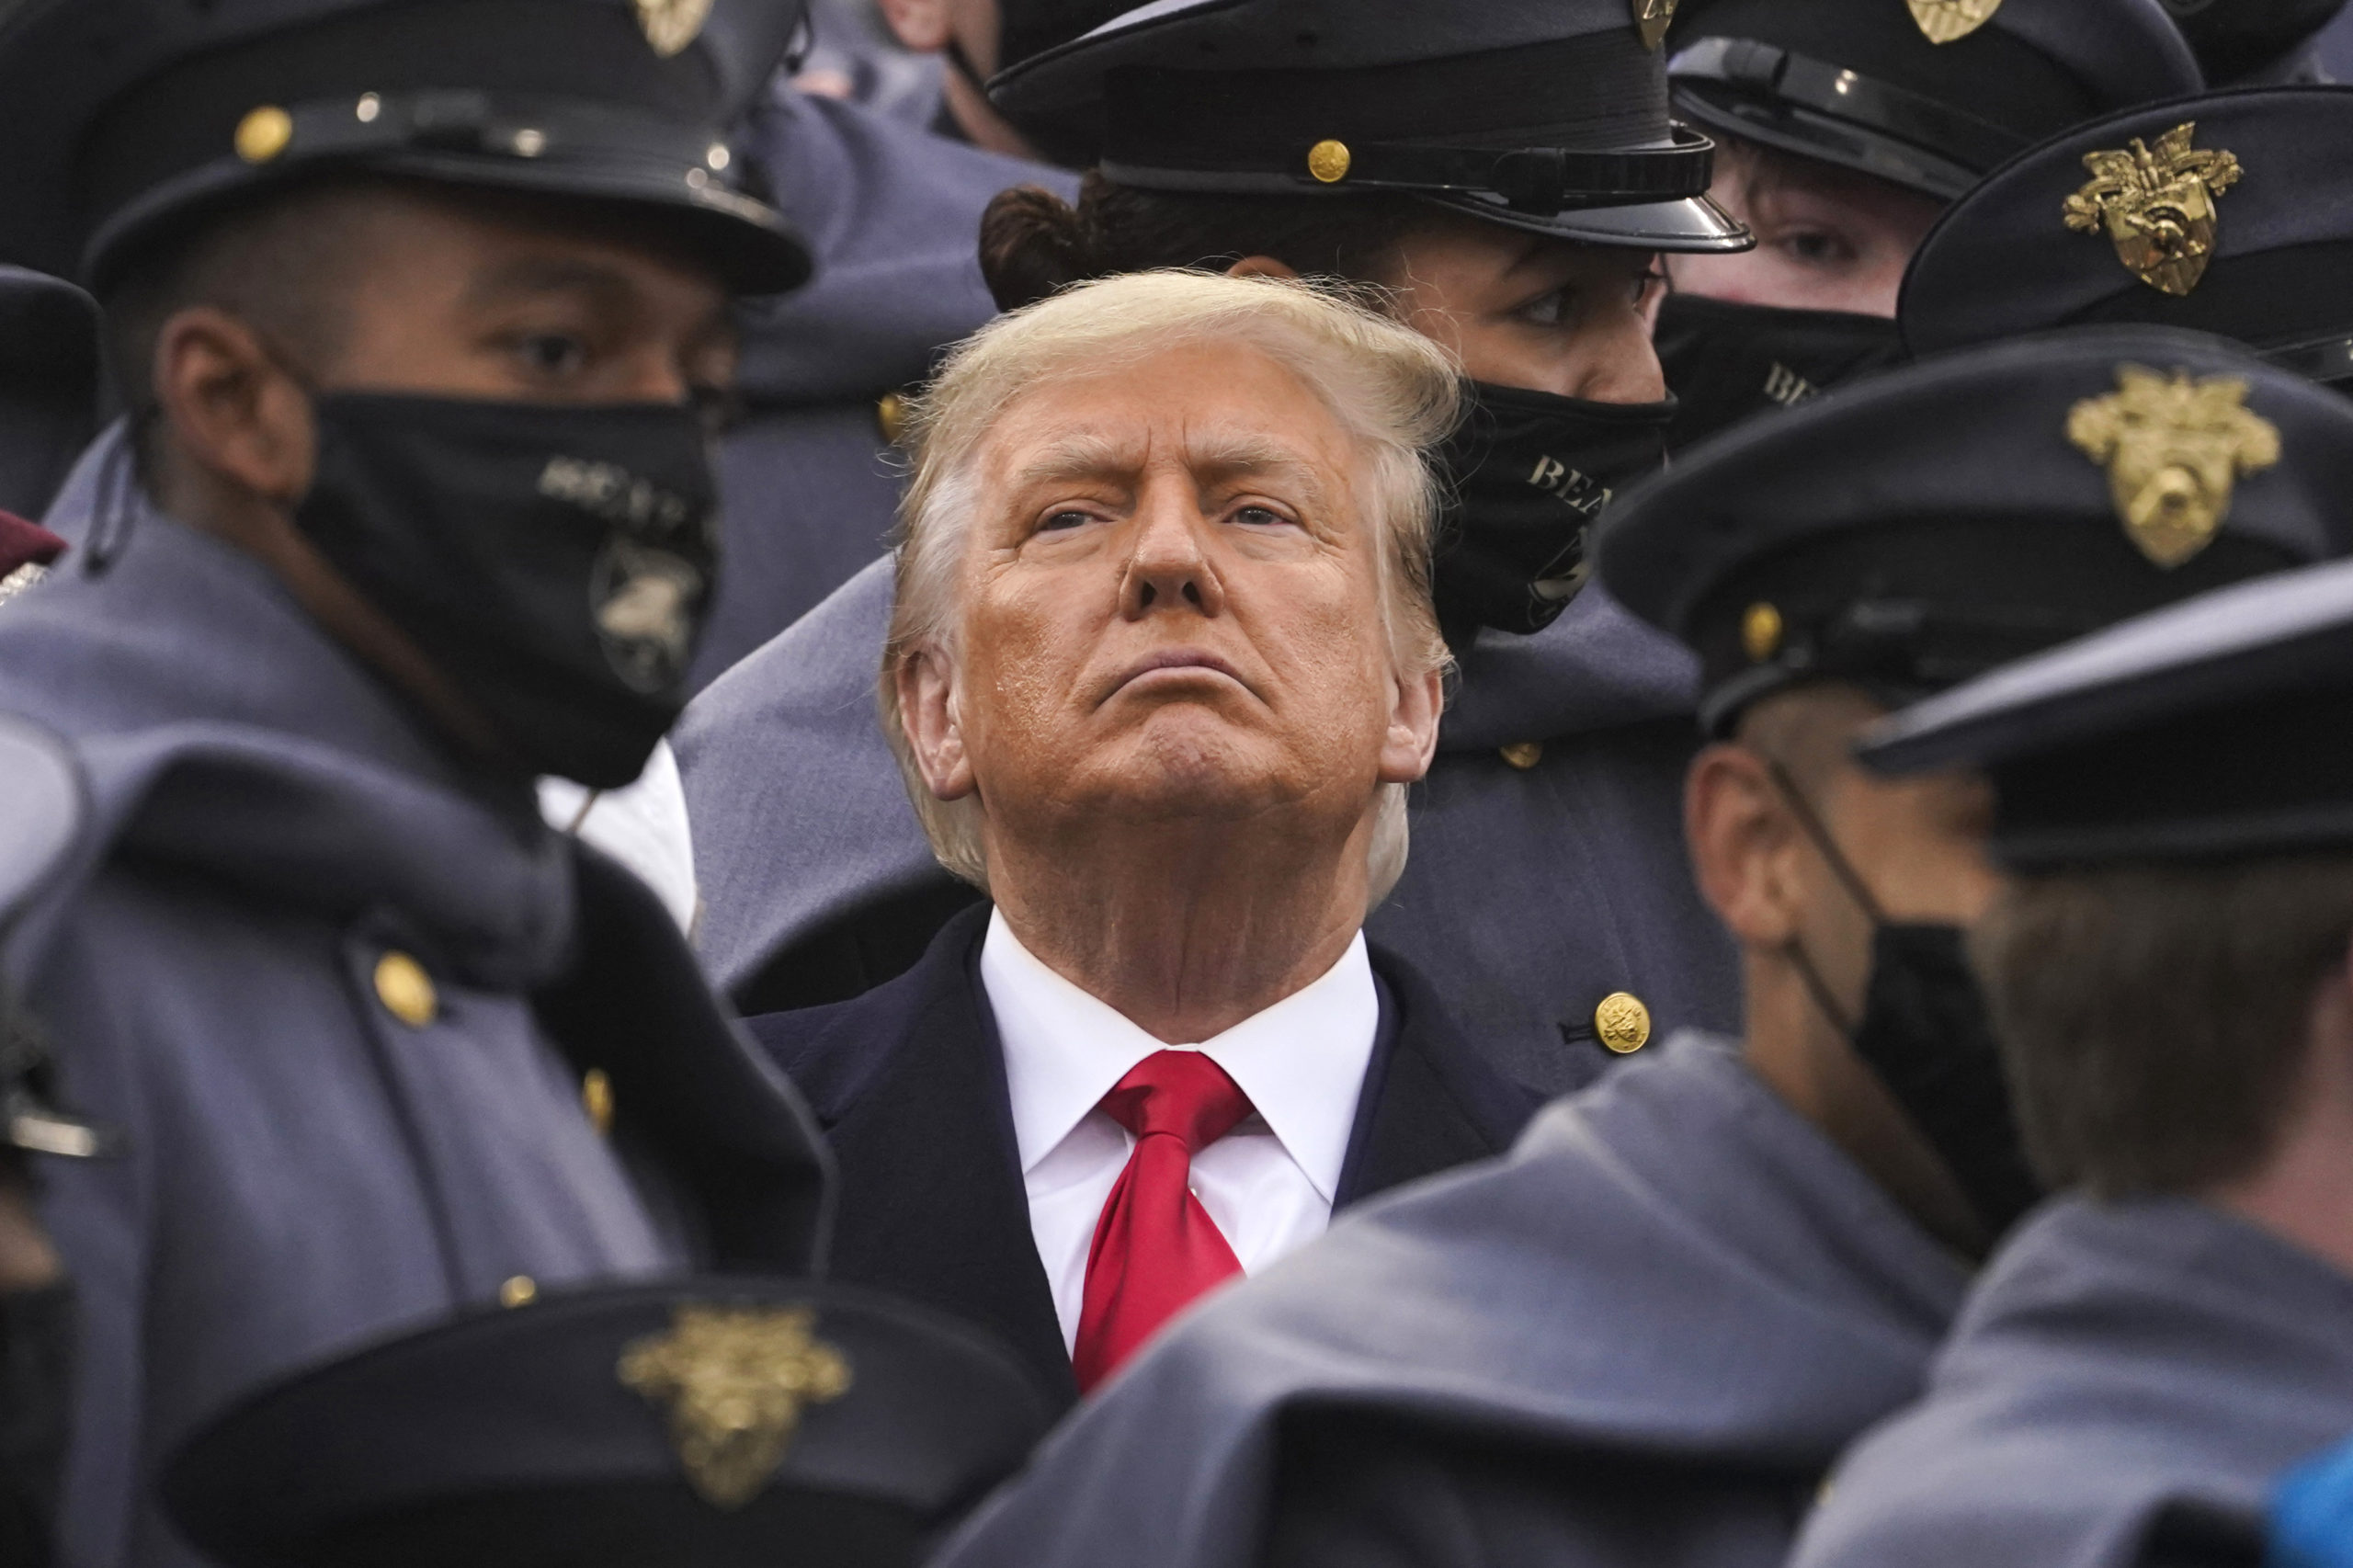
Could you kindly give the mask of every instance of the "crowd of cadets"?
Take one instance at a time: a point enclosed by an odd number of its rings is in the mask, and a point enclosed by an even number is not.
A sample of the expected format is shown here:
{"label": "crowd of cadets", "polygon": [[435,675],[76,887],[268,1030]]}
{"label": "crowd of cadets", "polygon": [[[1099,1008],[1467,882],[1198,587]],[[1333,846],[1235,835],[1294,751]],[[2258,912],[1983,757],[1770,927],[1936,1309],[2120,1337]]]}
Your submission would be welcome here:
{"label": "crowd of cadets", "polygon": [[[0,7],[0,1562],[93,1568],[714,1564],[2066,1565],[2353,1562],[2353,88],[2328,85],[2333,0],[31,0]],[[986,894],[942,867],[877,721],[904,411],[954,343],[1078,283],[1163,267],[1348,279],[1457,356],[1467,415],[1428,455],[1446,497],[1431,592],[1454,674],[1403,879],[1366,922],[1387,1023],[1327,1236],[1190,1312],[1098,1390],[1040,1278],[1004,1119],[938,1086],[995,1046],[984,998],[966,1041],[909,1000],[975,988]]]}

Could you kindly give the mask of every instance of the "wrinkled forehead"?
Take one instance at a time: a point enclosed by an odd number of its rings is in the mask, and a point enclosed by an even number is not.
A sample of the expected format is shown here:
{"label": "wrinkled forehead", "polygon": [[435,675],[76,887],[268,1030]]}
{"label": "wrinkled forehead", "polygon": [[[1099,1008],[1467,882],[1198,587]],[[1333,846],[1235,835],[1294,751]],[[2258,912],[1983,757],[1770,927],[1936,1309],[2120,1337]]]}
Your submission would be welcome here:
{"label": "wrinkled forehead", "polygon": [[1354,489],[1353,478],[1370,454],[1370,444],[1346,428],[1322,395],[1291,366],[1247,342],[1176,345],[1092,373],[1078,369],[1038,381],[1010,398],[979,442],[977,472],[983,484],[1006,497],[1056,483],[1089,483],[1132,489],[1155,473],[1188,476],[1203,486],[1240,480],[1279,485],[1303,504],[1341,505]]}

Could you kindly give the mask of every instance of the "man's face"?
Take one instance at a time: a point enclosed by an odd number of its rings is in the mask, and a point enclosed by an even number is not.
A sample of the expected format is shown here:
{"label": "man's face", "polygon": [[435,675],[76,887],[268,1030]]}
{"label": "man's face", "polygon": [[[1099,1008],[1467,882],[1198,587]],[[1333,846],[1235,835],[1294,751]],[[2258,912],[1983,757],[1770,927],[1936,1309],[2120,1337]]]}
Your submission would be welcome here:
{"label": "man's face", "polygon": [[618,237],[608,228],[503,219],[486,202],[442,200],[393,189],[369,202],[358,220],[366,228],[333,354],[312,371],[324,387],[556,403],[679,403],[723,392],[733,381],[735,349],[726,295],[714,276],[666,253]]}
{"label": "man's face", "polygon": [[979,459],[979,500],[961,570],[961,645],[948,660],[946,701],[959,755],[952,766],[926,758],[933,789],[949,797],[978,790],[993,861],[1007,837],[1036,844],[1093,821],[1244,820],[1267,812],[1309,812],[1347,833],[1370,820],[1378,785],[1419,777],[1434,734],[1438,676],[1402,684],[1393,670],[1382,607],[1380,524],[1367,514],[1358,446],[1296,374],[1252,347],[1228,344],[1176,347],[1101,376],[1057,379],[1027,393],[997,425]]}
{"label": "man's face", "polygon": [[[1985,851],[1993,804],[1991,789],[1978,774],[1952,772],[1896,779],[1883,778],[1846,759],[1813,785],[1812,803],[1831,837],[1892,923],[1972,926],[1990,905],[2002,883]],[[1806,907],[1801,917],[1809,951],[1829,985],[1859,1013],[1871,960],[1870,919],[1830,867],[1809,847],[1799,851]],[[1838,754],[1885,710],[1853,688],[1827,687],[1793,694],[1790,699],[1821,704]]]}
{"label": "man's face", "polygon": [[1895,317],[1903,278],[1912,256],[1943,209],[1934,199],[1822,163],[1743,143],[1721,147],[1711,195],[1756,235],[1756,249],[1742,254],[1676,256],[1667,263],[1677,290],[1736,303]]}
{"label": "man's face", "polygon": [[1609,403],[1647,403],[1665,397],[1665,382],[1650,337],[1658,297],[1656,258],[1652,253],[1575,244],[1447,213],[1404,241],[1392,276],[1380,279],[1398,290],[1400,319],[1458,354],[1470,378],[1494,384]]}

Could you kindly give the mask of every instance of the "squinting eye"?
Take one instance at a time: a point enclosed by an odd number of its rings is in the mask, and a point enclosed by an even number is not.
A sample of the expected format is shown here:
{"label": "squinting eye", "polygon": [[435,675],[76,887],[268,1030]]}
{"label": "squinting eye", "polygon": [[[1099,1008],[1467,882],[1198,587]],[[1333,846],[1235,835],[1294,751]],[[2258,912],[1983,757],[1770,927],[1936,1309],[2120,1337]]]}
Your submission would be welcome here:
{"label": "squinting eye", "polygon": [[1074,510],[1064,510],[1050,514],[1040,525],[1040,531],[1064,531],[1085,526],[1094,520],[1090,514]]}
{"label": "squinting eye", "polygon": [[1256,527],[1282,526],[1290,520],[1267,506],[1246,506],[1235,511],[1234,517],[1236,522]]}
{"label": "squinting eye", "polygon": [[1566,287],[1547,294],[1521,307],[1517,313],[1524,320],[1537,325],[1558,326],[1567,318],[1573,291]]}
{"label": "squinting eye", "polygon": [[1840,236],[1829,232],[1801,232],[1786,237],[1780,246],[1794,259],[1804,265],[1819,267],[1842,264],[1854,259],[1854,252]]}
{"label": "squinting eye", "polygon": [[578,337],[556,334],[535,334],[523,337],[518,345],[520,354],[534,372],[548,376],[563,376],[576,373],[584,368],[588,355],[585,344]]}

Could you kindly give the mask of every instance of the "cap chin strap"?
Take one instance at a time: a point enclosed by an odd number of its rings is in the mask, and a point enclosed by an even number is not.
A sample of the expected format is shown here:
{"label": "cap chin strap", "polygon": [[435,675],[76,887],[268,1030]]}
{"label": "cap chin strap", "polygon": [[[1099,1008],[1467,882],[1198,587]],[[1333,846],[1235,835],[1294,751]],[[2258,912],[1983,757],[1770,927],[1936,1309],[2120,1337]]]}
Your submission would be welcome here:
{"label": "cap chin strap", "polygon": [[2262,351],[2260,357],[2271,364],[2323,384],[2334,384],[2353,380],[2353,335],[2338,334]]}

